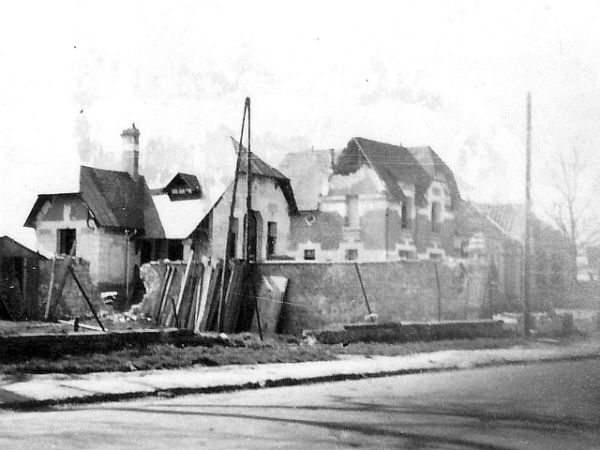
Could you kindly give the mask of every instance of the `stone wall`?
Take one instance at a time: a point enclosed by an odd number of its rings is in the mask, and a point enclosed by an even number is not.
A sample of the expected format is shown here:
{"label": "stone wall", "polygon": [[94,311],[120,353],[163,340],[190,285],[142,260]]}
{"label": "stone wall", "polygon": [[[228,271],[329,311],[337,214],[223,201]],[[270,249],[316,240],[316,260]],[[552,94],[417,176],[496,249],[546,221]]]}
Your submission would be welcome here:
{"label": "stone wall", "polygon": [[23,355],[45,357],[53,357],[68,354],[82,354],[96,352],[106,352],[134,346],[143,346],[153,344],[194,345],[211,345],[211,339],[196,337],[189,330],[180,330],[167,329],[163,330],[134,330],[112,331],[107,333],[101,332],[83,332],[63,334],[38,334],[7,336],[0,336],[0,356],[5,360],[17,360],[22,359]]}
{"label": "stone wall", "polygon": [[456,339],[472,339],[477,337],[496,338],[511,336],[516,334],[504,328],[502,321],[486,320],[475,320],[473,321],[452,321],[436,323],[405,323],[367,324],[347,325],[337,329],[313,330],[307,330],[303,332],[303,337],[315,340],[325,344],[333,344],[359,342],[384,342],[388,343]]}
{"label": "stone wall", "polygon": [[[490,314],[488,279],[488,268],[486,264],[435,263],[431,261],[389,261],[358,264],[372,313],[377,315],[380,322],[397,321],[437,320],[439,316],[444,320],[489,318]],[[368,311],[361,289],[355,265],[351,263],[322,263],[283,262],[258,264],[256,270],[257,278],[264,275],[281,276],[290,279],[278,331],[299,335],[303,329],[311,329],[338,324],[348,324],[365,322]],[[441,301],[439,301],[435,269],[437,265],[440,285]]]}

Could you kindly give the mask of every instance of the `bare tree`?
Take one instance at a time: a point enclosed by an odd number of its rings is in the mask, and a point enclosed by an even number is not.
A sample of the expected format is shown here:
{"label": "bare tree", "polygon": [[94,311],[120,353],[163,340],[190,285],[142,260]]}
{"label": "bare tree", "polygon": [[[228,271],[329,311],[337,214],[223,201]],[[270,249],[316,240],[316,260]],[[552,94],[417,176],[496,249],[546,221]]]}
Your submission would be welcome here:
{"label": "bare tree", "polygon": [[553,181],[556,198],[548,214],[560,231],[570,244],[571,250],[570,254],[574,278],[576,278],[576,260],[578,251],[597,243],[600,237],[600,227],[598,223],[598,217],[594,203],[594,188],[596,184],[589,173],[589,166],[584,163],[577,148],[573,148],[570,152],[560,154],[557,160],[557,166],[553,173]]}

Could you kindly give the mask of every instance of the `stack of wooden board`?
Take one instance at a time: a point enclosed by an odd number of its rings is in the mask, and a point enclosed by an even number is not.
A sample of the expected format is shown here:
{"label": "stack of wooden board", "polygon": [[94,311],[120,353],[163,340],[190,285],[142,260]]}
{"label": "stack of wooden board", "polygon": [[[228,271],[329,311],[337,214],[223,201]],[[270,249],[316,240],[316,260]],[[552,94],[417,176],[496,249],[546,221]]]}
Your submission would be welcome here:
{"label": "stack of wooden board", "polygon": [[282,307],[285,301],[285,297],[288,283],[288,279],[280,276],[262,276],[257,283],[257,298],[258,316],[254,313],[250,331],[254,332],[258,332],[258,319],[260,319],[260,325],[262,333],[273,333],[277,332],[277,327],[282,311]]}
{"label": "stack of wooden board", "polygon": [[[288,278],[277,276],[264,276],[254,281],[250,265],[246,262],[232,261],[228,266],[224,277],[222,264],[215,264],[205,258],[195,261],[192,254],[186,264],[167,262],[153,263],[154,294],[145,297],[142,310],[153,319],[158,326],[175,327],[198,331],[222,331],[228,333],[243,331],[259,332],[259,318],[261,331],[265,333],[275,333],[282,311],[288,283]],[[221,284],[224,279],[225,291],[221,306]]]}
{"label": "stack of wooden board", "polygon": [[217,322],[211,323],[209,313],[214,308],[214,304],[218,305],[217,285],[220,280],[220,267],[213,264],[206,258],[200,261],[195,261],[192,254],[186,264],[168,262],[152,263],[155,288],[153,295],[145,295],[142,306],[142,311],[154,319],[155,323],[160,326],[175,327],[199,331],[214,330]]}
{"label": "stack of wooden board", "polygon": [[254,298],[249,296],[246,285],[248,280],[249,270],[249,263],[236,261],[232,265],[230,274],[227,285],[227,289],[222,310],[222,323],[223,321],[222,331],[229,333],[239,331],[238,326],[241,311],[244,303],[251,306]]}

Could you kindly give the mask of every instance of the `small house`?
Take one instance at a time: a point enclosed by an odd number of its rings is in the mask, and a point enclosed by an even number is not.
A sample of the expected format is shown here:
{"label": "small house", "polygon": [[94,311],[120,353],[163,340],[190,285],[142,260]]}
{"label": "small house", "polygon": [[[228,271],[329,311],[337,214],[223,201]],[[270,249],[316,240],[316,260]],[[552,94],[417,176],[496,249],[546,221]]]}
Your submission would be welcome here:
{"label": "small house", "polygon": [[164,239],[164,231],[145,179],[139,172],[139,131],[134,125],[121,134],[123,143],[122,164],[120,170],[107,170],[84,166],[80,168],[79,191],[39,195],[24,225],[35,230],[39,249],[51,254],[71,254],[88,262],[90,279],[94,286],[100,290],[116,290],[127,295],[136,270],[141,263],[140,240],[145,239]]}
{"label": "small house", "polygon": [[[192,248],[196,255],[219,259],[225,256],[228,227],[233,191],[233,181],[214,200],[204,197],[200,182],[192,175],[179,173],[163,188],[154,191],[153,200],[169,244],[169,249],[176,249],[177,255],[186,260]],[[261,261],[283,257],[288,247],[290,228],[290,216],[298,212],[290,181],[287,177],[252,152],[251,157],[252,191],[252,212],[250,220],[249,235],[252,260]],[[228,255],[234,258],[244,258],[247,246],[243,240],[246,217],[247,181],[248,172],[247,155],[243,149],[236,195],[232,226],[231,225]],[[143,246],[157,246],[150,240],[146,240]]]}

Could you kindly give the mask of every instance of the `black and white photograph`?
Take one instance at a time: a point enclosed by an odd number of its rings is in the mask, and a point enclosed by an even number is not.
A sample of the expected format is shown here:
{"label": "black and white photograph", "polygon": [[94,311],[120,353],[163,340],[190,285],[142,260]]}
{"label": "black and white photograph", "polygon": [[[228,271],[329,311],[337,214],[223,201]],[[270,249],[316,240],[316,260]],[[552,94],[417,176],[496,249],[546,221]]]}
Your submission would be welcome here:
{"label": "black and white photograph", "polygon": [[600,450],[600,1],[355,0],[291,1],[259,0],[106,0],[23,0],[0,4],[0,448],[9,450],[350,449]]}

